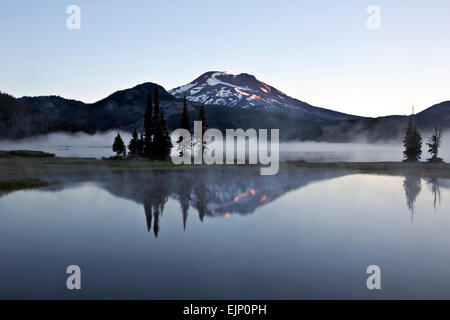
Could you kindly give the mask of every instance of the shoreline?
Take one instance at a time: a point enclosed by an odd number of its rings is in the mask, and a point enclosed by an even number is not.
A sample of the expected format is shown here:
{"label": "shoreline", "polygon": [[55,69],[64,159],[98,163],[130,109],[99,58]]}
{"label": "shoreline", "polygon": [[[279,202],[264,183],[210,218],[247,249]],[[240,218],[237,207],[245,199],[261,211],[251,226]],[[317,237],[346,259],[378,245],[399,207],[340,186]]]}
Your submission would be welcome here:
{"label": "shoreline", "polygon": [[[72,157],[47,157],[8,156],[6,157],[0,157],[0,177],[12,177],[30,173],[43,174],[55,172],[74,171],[95,169],[116,170],[180,170],[211,169],[227,169],[254,170],[259,169],[261,165],[240,164],[200,165],[176,165],[170,161],[150,161],[143,159],[103,159]],[[287,160],[285,161],[280,161],[280,170],[310,169],[325,170],[345,170],[363,173],[382,173],[392,175],[400,175],[412,173],[419,175],[430,175],[450,178],[450,163],[439,163],[417,162],[412,163],[404,162],[312,162],[301,160]]]}
{"label": "shoreline", "polygon": [[[45,187],[60,183],[51,176],[95,171],[111,171],[109,172],[128,170],[235,170],[259,170],[261,165],[229,165],[225,164],[219,165],[176,165],[169,161],[150,161],[143,159],[113,159],[75,158],[54,157],[46,155],[37,158],[34,153],[32,156],[7,156],[0,157],[0,193]],[[413,176],[421,178],[444,179],[450,179],[450,163],[435,163],[419,162],[415,163],[395,162],[309,162],[301,160],[281,161],[279,171],[297,170],[326,171],[345,171],[351,174],[366,174],[400,176]]]}

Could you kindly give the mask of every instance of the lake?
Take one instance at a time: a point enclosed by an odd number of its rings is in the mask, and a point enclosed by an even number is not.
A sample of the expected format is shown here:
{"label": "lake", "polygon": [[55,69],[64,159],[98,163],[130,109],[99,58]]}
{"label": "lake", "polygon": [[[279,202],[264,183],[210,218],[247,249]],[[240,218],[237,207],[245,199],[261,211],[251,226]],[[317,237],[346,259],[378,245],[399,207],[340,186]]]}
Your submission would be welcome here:
{"label": "lake", "polygon": [[[0,195],[0,299],[44,299],[51,298],[74,299],[312,299],[369,299],[450,298],[450,181],[445,179],[359,174],[343,171],[305,170],[281,170],[276,176],[260,176],[257,170],[230,169],[184,170],[74,172],[42,177],[62,182],[43,189],[18,191]],[[81,290],[67,290],[66,285],[66,267],[77,264],[81,269]],[[381,269],[381,290],[368,290],[366,286],[366,267],[377,264]]]}

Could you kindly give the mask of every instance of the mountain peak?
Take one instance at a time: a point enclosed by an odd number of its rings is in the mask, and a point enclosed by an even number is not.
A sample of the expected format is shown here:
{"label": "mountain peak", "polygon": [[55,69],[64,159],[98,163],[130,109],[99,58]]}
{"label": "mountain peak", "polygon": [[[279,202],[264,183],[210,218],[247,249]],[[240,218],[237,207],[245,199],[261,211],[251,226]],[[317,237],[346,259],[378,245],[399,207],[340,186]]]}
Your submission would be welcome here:
{"label": "mountain peak", "polygon": [[273,87],[259,80],[253,75],[247,73],[233,74],[223,71],[209,71],[204,73],[188,84],[169,90],[169,93],[178,98],[182,98],[186,96],[187,100],[206,105],[214,105],[228,107],[238,107],[248,109],[255,109],[283,113],[298,118],[309,120],[339,120],[355,118],[352,116],[324,109],[314,107],[302,101],[292,98]]}
{"label": "mountain peak", "polygon": [[[182,98],[185,94],[188,100],[205,104],[213,105],[236,106],[247,108],[263,105],[267,107],[267,103],[260,103],[263,101],[267,102],[274,102],[275,98],[283,100],[286,96],[277,90],[256,79],[256,77],[247,73],[233,74],[223,71],[208,71],[197,78],[190,83],[173,89],[168,92],[178,98]],[[268,93],[272,91],[280,95],[280,97],[275,97]],[[259,100],[263,100],[257,103],[255,102]]]}

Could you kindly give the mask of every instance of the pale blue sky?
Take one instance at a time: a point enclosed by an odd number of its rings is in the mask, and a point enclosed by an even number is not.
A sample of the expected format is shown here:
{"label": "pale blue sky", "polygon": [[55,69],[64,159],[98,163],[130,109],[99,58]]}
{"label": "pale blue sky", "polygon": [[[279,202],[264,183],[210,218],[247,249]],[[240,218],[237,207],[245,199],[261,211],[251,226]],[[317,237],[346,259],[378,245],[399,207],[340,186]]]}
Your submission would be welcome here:
{"label": "pale blue sky", "polygon": [[[55,94],[88,102],[93,102],[115,91],[149,81],[159,83],[167,89],[189,82],[207,70],[221,70],[235,73],[246,72],[294,97],[315,105],[355,114],[372,116],[409,113],[413,103],[418,111],[450,98],[450,1],[446,0],[370,0],[325,1],[245,0],[212,1],[200,0],[141,1],[49,0],[31,1],[16,0],[0,2],[0,35],[3,43],[0,52],[0,90],[16,96]],[[66,9],[71,3],[81,7],[81,30],[66,29]],[[366,26],[367,6],[377,4],[381,9],[381,30],[369,30]]]}

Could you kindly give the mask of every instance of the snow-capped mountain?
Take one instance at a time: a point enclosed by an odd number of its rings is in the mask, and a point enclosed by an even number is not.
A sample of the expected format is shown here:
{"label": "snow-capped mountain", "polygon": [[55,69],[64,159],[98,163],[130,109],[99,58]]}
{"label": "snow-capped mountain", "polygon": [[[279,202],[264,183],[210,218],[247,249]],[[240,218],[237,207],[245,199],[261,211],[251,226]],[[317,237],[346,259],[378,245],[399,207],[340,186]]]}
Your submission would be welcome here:
{"label": "snow-capped mountain", "polygon": [[238,75],[234,75],[226,72],[211,71],[203,74],[190,83],[173,89],[168,92],[177,98],[183,98],[184,95],[189,101],[201,104],[263,110],[267,111],[284,113],[294,117],[309,120],[336,120],[353,119],[358,117],[312,106],[299,100],[290,97],[273,87],[263,82],[256,79],[253,75],[242,73]]}

